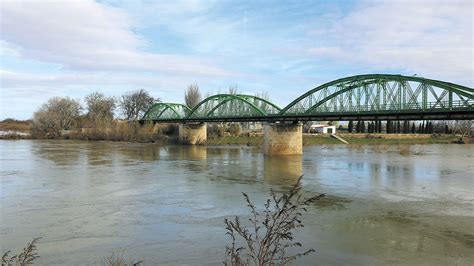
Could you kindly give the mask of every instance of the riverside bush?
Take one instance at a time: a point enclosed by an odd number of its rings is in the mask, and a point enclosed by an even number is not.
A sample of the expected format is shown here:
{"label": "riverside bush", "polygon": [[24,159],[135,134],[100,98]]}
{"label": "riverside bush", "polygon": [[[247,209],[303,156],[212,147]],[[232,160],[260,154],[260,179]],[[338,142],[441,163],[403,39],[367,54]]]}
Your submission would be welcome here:
{"label": "riverside bush", "polygon": [[[263,210],[258,210],[252,202],[246,193],[242,193],[251,214],[249,220],[251,226],[245,226],[237,215],[233,220],[225,219],[226,233],[231,239],[231,244],[226,247],[225,259],[224,265],[273,265],[275,264],[284,265],[302,256],[305,256],[316,251],[311,249],[291,255],[287,251],[288,248],[297,248],[302,247],[301,243],[294,240],[293,230],[304,226],[301,219],[302,213],[307,211],[306,207],[325,196],[322,194],[308,198],[303,198],[300,192],[301,188],[300,184],[302,176],[300,177],[295,185],[291,188],[289,192],[278,195],[271,190],[270,198],[266,200]],[[238,246],[237,241],[242,240],[245,244],[242,246]]]}

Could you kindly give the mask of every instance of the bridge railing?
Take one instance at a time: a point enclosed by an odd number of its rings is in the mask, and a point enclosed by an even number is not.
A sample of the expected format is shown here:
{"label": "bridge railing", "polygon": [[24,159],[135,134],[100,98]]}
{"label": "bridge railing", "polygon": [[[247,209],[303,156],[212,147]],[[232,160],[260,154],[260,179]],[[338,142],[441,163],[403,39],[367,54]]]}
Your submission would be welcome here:
{"label": "bridge railing", "polygon": [[306,112],[307,108],[293,109],[291,113],[284,113],[283,115],[311,114],[326,113],[348,113],[371,112],[383,112],[387,111],[400,113],[418,111],[440,111],[463,110],[474,110],[474,100],[469,99],[467,100],[441,101],[433,102],[427,102],[423,107],[423,103],[417,102],[412,103],[394,104],[365,105],[343,106],[334,106],[322,105],[315,109],[310,113]]}

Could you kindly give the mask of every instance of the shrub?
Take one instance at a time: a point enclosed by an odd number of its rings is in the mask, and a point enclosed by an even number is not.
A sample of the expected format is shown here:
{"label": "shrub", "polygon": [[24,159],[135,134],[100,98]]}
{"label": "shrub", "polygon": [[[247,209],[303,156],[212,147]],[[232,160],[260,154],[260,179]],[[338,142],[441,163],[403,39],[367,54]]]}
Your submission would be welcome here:
{"label": "shrub", "polygon": [[56,97],[50,99],[47,103],[43,104],[34,115],[32,130],[32,136],[37,137],[55,138],[60,136],[61,130],[68,130],[74,127],[79,117],[81,108],[80,103],[77,101],[66,97],[64,98]]}
{"label": "shrub", "polygon": [[177,124],[168,124],[163,128],[162,133],[169,136],[173,135],[177,135],[179,130],[179,128]]}
{"label": "shrub", "polygon": [[224,136],[226,131],[226,127],[224,125],[220,124],[210,123],[207,127],[207,133],[208,137],[222,137]]}
{"label": "shrub", "polygon": [[10,266],[17,265],[24,266],[32,264],[34,260],[40,257],[37,253],[37,249],[36,245],[38,241],[41,238],[34,238],[24,249],[23,247],[23,251],[18,254],[11,257],[9,257],[11,251],[8,251],[3,254],[2,259],[2,266]]}
{"label": "shrub", "polygon": [[103,264],[107,266],[137,266],[142,265],[143,261],[135,261],[130,258],[129,259],[125,259],[124,250],[118,250],[117,252],[113,252],[110,256],[105,257],[104,260]]}
{"label": "shrub", "polygon": [[217,135],[218,137],[222,137],[225,136],[226,130],[224,125],[218,125],[217,128]]}
{"label": "shrub", "polygon": [[241,127],[240,123],[232,123],[229,127],[229,131],[231,135],[235,136],[239,136],[241,132]]}
{"label": "shrub", "polygon": [[[294,240],[293,230],[303,226],[301,219],[302,212],[307,212],[306,206],[318,200],[324,196],[323,194],[308,198],[302,198],[301,194],[300,177],[298,181],[291,189],[288,194],[284,193],[278,196],[272,190],[271,195],[264,205],[264,211],[258,211],[255,206],[251,201],[247,194],[243,193],[243,196],[251,213],[251,217],[249,220],[251,224],[250,228],[243,225],[237,216],[232,220],[225,219],[226,230],[232,241],[231,245],[226,247],[226,251],[224,265],[247,265],[251,264],[260,265],[272,265],[276,263],[283,265],[302,256],[308,255],[316,250],[310,249],[303,252],[292,255],[287,255],[287,248],[301,247],[302,245]],[[237,247],[236,241],[238,237],[244,240],[246,246]]]}

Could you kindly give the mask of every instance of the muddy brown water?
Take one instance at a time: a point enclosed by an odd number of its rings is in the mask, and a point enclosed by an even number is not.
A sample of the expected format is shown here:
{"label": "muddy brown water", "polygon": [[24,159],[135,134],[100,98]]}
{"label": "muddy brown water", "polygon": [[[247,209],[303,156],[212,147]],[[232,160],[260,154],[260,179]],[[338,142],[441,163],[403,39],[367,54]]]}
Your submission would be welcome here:
{"label": "muddy brown water", "polygon": [[127,256],[144,260],[146,265],[222,265],[226,245],[230,242],[224,231],[223,219],[235,215],[245,216],[249,214],[240,192],[246,192],[257,205],[261,206],[271,189],[284,192],[303,174],[303,194],[325,193],[327,197],[311,207],[304,217],[305,227],[297,232],[296,237],[305,247],[316,249],[316,253],[296,261],[296,265],[378,265],[382,264],[409,265],[474,265],[474,145],[371,145],[365,146],[331,145],[304,147],[304,156],[266,157],[256,147],[165,146],[142,144],[99,142],[21,140],[17,141],[0,141],[1,160],[0,165],[0,234],[1,250],[11,249],[17,251],[33,238],[40,236],[38,264],[77,265],[100,264],[105,256],[118,249],[125,250]]}

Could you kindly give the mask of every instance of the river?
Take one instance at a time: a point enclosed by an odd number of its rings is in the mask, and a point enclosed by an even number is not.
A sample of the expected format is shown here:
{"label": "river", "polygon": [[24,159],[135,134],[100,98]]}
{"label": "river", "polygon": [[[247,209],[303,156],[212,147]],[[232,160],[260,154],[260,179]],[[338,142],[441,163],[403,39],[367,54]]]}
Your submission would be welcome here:
{"label": "river", "polygon": [[1,210],[0,227],[1,248],[17,251],[34,237],[40,237],[38,264],[100,264],[104,257],[119,249],[134,258],[144,260],[146,265],[161,264],[222,265],[226,245],[231,242],[225,234],[223,219],[234,215],[247,216],[248,210],[240,192],[246,192],[257,205],[261,206],[271,189],[285,192],[303,173],[302,190],[306,196],[323,193],[328,197],[309,208],[303,219],[305,226],[297,232],[296,237],[306,248],[315,248],[316,252],[297,261],[298,265],[330,265],[353,264],[360,265],[393,264],[428,265],[474,265],[474,145],[377,145],[359,146],[333,145],[305,147],[303,156],[265,157],[257,147],[163,146],[155,144],[142,144],[99,142],[20,140],[16,141],[0,141]]}

